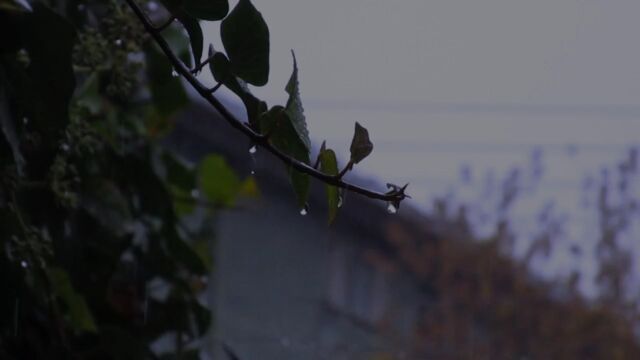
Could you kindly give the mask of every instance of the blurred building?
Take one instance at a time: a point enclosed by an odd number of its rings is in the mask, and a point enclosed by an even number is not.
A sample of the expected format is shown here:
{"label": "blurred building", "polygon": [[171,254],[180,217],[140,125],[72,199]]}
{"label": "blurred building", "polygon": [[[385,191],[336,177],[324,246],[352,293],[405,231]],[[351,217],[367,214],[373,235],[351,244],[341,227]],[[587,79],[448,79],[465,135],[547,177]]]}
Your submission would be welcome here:
{"label": "blurred building", "polygon": [[[248,151],[251,145],[246,138],[204,108],[195,105],[183,114],[169,140],[170,145],[187,158],[196,159],[212,152],[223,154],[228,163],[244,178],[254,171],[261,194],[258,200],[241,204],[239,208],[221,212],[217,218],[214,272],[210,301],[214,310],[211,346],[215,359],[225,359],[220,350],[221,342],[228,344],[242,360],[331,359],[421,359],[572,358],[583,353],[588,358],[625,358],[638,350],[636,341],[626,324],[607,312],[594,312],[575,294],[557,295],[550,286],[529,276],[524,269],[499,253],[500,238],[488,239],[482,242],[470,241],[465,220],[428,220],[405,205],[397,215],[388,214],[383,204],[347,193],[335,224],[328,226],[323,184],[313,182],[308,215],[300,215],[283,165],[258,149],[254,162]],[[368,182],[369,186],[384,188],[379,184]],[[365,180],[354,178],[355,182],[367,184]]]}

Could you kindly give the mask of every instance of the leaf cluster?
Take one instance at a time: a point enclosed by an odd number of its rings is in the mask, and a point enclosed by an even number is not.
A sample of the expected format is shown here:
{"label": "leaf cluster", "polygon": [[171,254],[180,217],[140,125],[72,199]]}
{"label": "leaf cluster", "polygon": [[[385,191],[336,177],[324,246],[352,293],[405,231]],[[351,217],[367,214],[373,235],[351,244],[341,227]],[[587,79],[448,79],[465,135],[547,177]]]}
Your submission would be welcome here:
{"label": "leaf cluster", "polygon": [[[212,316],[202,299],[213,264],[212,246],[213,230],[208,216],[236,204],[238,197],[257,193],[253,179],[240,179],[218,155],[211,154],[197,164],[187,162],[161,145],[162,136],[170,130],[176,114],[189,103],[181,81],[171,76],[171,65],[153,45],[128,7],[113,1],[70,2],[66,12],[60,13],[43,4],[9,0],[0,4],[0,275],[6,290],[0,298],[0,358],[120,358],[197,357],[199,339],[208,331]],[[189,61],[189,38],[176,29],[167,29],[166,34],[182,58]],[[159,352],[150,345],[169,336],[180,340]]]}

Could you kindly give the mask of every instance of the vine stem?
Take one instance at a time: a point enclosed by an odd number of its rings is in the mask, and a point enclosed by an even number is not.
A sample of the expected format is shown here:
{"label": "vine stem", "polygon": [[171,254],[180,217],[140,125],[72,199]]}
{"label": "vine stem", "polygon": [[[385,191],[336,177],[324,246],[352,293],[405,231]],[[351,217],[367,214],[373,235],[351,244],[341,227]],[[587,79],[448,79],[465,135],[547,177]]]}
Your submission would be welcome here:
{"label": "vine stem", "polygon": [[250,139],[252,143],[266,150],[287,165],[327,184],[348,190],[373,199],[394,202],[399,202],[406,198],[405,193],[385,193],[373,191],[348,182],[343,181],[340,177],[323,173],[303,162],[299,161],[276,148],[269,142],[267,137],[255,131],[248,125],[237,118],[212,94],[210,90],[195,77],[190,70],[176,55],[156,27],[154,27],[147,16],[134,0],[125,0],[144,27],[164,53],[173,66],[175,71],[187,80],[194,90],[212,106],[221,115],[223,119]]}

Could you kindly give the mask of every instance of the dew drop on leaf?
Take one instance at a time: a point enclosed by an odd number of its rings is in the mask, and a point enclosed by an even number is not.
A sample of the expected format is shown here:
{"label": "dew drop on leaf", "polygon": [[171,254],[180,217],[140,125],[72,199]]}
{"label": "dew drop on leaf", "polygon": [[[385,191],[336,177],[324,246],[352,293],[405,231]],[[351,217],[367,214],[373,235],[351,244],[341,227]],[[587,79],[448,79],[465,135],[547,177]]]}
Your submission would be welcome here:
{"label": "dew drop on leaf", "polygon": [[174,69],[172,71],[172,77],[177,77],[179,76],[178,72]]}

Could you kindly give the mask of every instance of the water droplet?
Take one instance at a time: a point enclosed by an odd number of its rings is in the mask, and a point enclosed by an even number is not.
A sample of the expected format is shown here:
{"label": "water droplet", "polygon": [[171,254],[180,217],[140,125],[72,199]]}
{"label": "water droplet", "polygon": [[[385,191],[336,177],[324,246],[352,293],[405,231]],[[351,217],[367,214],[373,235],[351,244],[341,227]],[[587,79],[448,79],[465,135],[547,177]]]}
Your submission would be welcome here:
{"label": "water droplet", "polygon": [[116,39],[114,43],[115,43],[116,46],[121,46],[122,44],[122,40],[120,39]]}
{"label": "water droplet", "polygon": [[191,192],[191,196],[194,198],[198,198],[200,195],[200,193],[198,189],[193,189]]}
{"label": "water droplet", "polygon": [[27,125],[29,121],[30,120],[26,117],[23,117],[22,122],[23,120],[23,124]]}
{"label": "water droplet", "polygon": [[343,206],[343,199],[342,195],[339,195],[338,200],[337,207],[340,208]]}
{"label": "water droplet", "polygon": [[178,72],[174,69],[172,71],[172,77],[177,77],[179,76]]}
{"label": "water droplet", "polygon": [[147,5],[148,10],[152,12],[156,11],[158,8],[158,4],[154,1],[150,1]]}
{"label": "water droplet", "polygon": [[254,145],[249,148],[249,152],[251,160],[251,166],[250,171],[251,175],[255,175],[256,172],[255,169],[257,166],[256,153],[257,155],[257,147],[258,146]]}
{"label": "water droplet", "polygon": [[307,215],[309,211],[309,207],[308,204],[304,204],[306,205],[300,210],[300,215],[305,216]]}
{"label": "water droplet", "polygon": [[390,201],[387,205],[387,212],[390,214],[396,214],[398,210],[398,208],[392,203]]}
{"label": "water droplet", "polygon": [[64,152],[68,152],[70,149],[69,145],[65,143],[63,143],[62,145],[61,143],[60,149]]}
{"label": "water droplet", "polygon": [[28,267],[28,263],[27,262],[23,260],[20,264],[21,264],[22,268],[26,268],[25,269]]}

